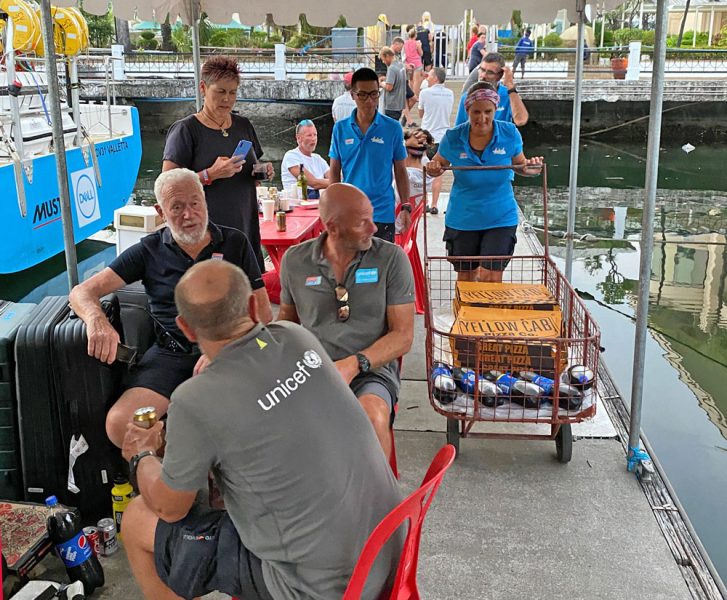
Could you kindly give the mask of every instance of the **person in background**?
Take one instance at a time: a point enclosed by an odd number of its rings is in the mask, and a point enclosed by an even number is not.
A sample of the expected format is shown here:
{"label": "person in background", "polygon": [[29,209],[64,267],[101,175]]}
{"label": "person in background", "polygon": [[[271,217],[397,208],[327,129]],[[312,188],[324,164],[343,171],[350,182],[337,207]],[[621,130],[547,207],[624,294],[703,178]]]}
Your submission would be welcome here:
{"label": "person in background", "polygon": [[468,65],[469,74],[473,72],[481,62],[486,53],[487,42],[486,41],[487,37],[486,33],[479,33],[477,42],[472,47],[470,51]]}
{"label": "person in background", "polygon": [[115,258],[108,267],[72,289],[69,299],[72,309],[87,326],[88,354],[110,365],[115,361],[120,334],[110,324],[100,306],[100,298],[136,281],[142,281],[149,300],[150,313],[155,323],[156,343],[149,348],[138,363],[131,367],[125,390],[109,411],[106,420],[106,429],[110,440],[120,448],[128,424],[137,408],[154,405],[159,417],[166,413],[170,398],[176,387],[206,365],[207,359],[196,346],[188,342],[176,323],[177,309],[174,303],[174,288],[185,272],[196,263],[212,258],[230,262],[243,269],[250,280],[261,321],[272,321],[272,310],[253,249],[245,234],[235,229],[219,226],[209,221],[203,188],[197,174],[187,169],[175,169],[161,173],[155,181],[154,192],[158,203],[156,208],[166,227],[146,236]]}
{"label": "person in background", "polygon": [[[253,176],[253,166],[264,153],[250,119],[232,113],[236,100],[240,74],[237,61],[231,57],[215,56],[208,59],[202,66],[200,87],[204,103],[202,110],[174,123],[168,131],[163,156],[162,170],[167,171],[174,168],[185,167],[197,173],[204,187],[210,220],[215,224],[240,230],[246,235],[253,247],[261,272],[266,271],[261,248],[256,189],[256,182]],[[252,147],[246,156],[233,157],[233,152],[241,140],[252,141]],[[272,164],[268,163],[267,177],[273,178]]]}
{"label": "person in background", "polygon": [[[429,160],[426,152],[435,145],[432,135],[427,131],[421,128],[407,128],[404,132],[404,142],[407,153],[405,164],[408,176],[411,196],[414,200],[414,204],[404,203],[396,219],[396,233],[400,234],[406,231],[411,223],[411,214],[413,210],[420,202],[425,201],[424,192],[424,181],[423,168]],[[426,181],[427,185],[427,191],[432,190],[433,184],[438,179],[427,175]],[[397,194],[397,205],[401,202]],[[435,67],[433,71],[440,68]]]}
{"label": "person in background", "polygon": [[[469,170],[453,171],[454,181],[446,214],[444,239],[449,257],[468,256],[495,256],[504,258],[479,261],[452,261],[460,281],[502,282],[502,274],[514,252],[519,214],[512,184],[514,173],[509,169],[496,170]],[[521,136],[515,124],[494,119],[500,96],[489,82],[480,82],[471,87],[464,102],[469,121],[447,131],[436,155],[427,165],[428,174],[436,177],[441,175],[444,166],[504,166],[515,165],[519,174],[529,176],[538,175],[542,169],[542,157],[525,158]]]}
{"label": "person in background", "polygon": [[488,53],[481,62],[477,70],[470,74],[464,86],[454,125],[459,125],[467,121],[467,114],[465,108],[466,91],[470,89],[471,85],[479,80],[487,82],[494,86],[500,98],[495,118],[502,121],[513,122],[516,126],[521,127],[527,123],[529,117],[528,112],[519,94],[514,82],[514,75],[511,69],[505,65],[504,57],[498,53]]}
{"label": "person in background", "polygon": [[316,126],[310,119],[304,119],[296,127],[296,135],[297,147],[286,152],[283,158],[281,166],[281,177],[284,188],[289,189],[295,186],[300,173],[300,165],[303,165],[308,187],[308,199],[316,199],[320,197],[320,190],[327,188],[329,184],[329,165],[320,155],[315,153],[318,139]]}
{"label": "person in background", "polygon": [[353,184],[366,194],[374,208],[374,220],[378,228],[375,236],[394,242],[395,202],[392,180],[395,180],[400,197],[409,198],[409,186],[404,161],[406,153],[403,143],[403,132],[399,123],[378,112],[379,82],[374,70],[362,67],[353,74],[352,91],[357,107],[349,118],[335,123],[333,130],[329,155],[331,160],[330,183],[344,182]]}
{"label": "person in background", "polygon": [[381,77],[381,83],[384,90],[383,99],[384,114],[394,120],[399,121],[406,105],[406,89],[407,81],[405,67],[401,61],[396,60],[394,51],[389,47],[385,46],[380,51],[380,59],[387,68],[387,74]]}
{"label": "person in background", "polygon": [[466,48],[466,52],[468,56],[473,45],[478,41],[479,35],[479,26],[474,24],[471,28],[471,36],[467,44]]}
{"label": "person in background", "polygon": [[404,62],[406,66],[407,72],[411,72],[411,85],[414,96],[418,96],[423,77],[423,67],[422,56],[423,52],[421,42],[416,39],[416,27],[411,27],[408,33],[408,39],[404,45],[404,51],[405,57]]}
{"label": "person in background", "polygon": [[[132,500],[123,515],[124,548],[144,598],[151,600],[192,599],[216,590],[246,600],[342,598],[364,544],[375,527],[401,501],[402,493],[380,448],[365,412],[318,340],[302,327],[289,323],[260,324],[248,279],[239,269],[222,261],[208,260],[193,267],[182,277],[175,292],[179,326],[191,342],[196,342],[211,359],[209,367],[180,386],[173,395],[166,427],[160,421],[148,430],[129,424],[123,444],[123,457],[129,461],[130,479],[137,484],[140,494]],[[397,568],[403,540],[403,531],[385,545],[373,565],[362,600],[385,597]],[[227,510],[215,510],[196,500],[200,487],[206,491],[211,470]],[[156,456],[166,430],[163,462]],[[128,591],[123,597],[138,597]]]}
{"label": "person in background", "polygon": [[[399,121],[404,125],[411,126],[415,125],[410,113],[410,111],[417,102],[418,98],[414,93],[407,80],[406,87],[406,102],[402,117]],[[395,58],[403,63],[404,61],[403,50],[405,42],[403,38],[397,36],[392,40],[391,49],[395,54]]]}
{"label": "person in background", "polygon": [[427,11],[422,12],[422,19],[416,30],[417,32],[416,39],[421,42],[422,50],[422,60],[425,72],[429,71],[433,66],[432,45],[434,38],[434,33],[435,27],[431,20],[431,14]]}
{"label": "person in background", "polygon": [[514,61],[512,65],[512,69],[513,73],[516,73],[518,65],[521,65],[522,75],[523,79],[525,75],[525,68],[527,59],[534,54],[534,44],[530,37],[532,31],[528,28],[522,37],[518,42],[515,49],[515,54]]}
{"label": "person in background", "polygon": [[355,102],[351,94],[351,80],[354,72],[350,72],[343,75],[343,80],[345,91],[339,96],[334,99],[332,107],[332,115],[334,122],[349,117],[355,108]]}
{"label": "person in background", "polygon": [[291,247],[284,256],[281,267],[281,301],[278,319],[298,322],[314,334],[334,361],[345,382],[349,384],[372,423],[387,459],[391,452],[390,432],[400,385],[399,358],[410,350],[414,333],[414,284],[412,270],[405,253],[399,246],[374,238],[376,227],[370,202],[360,190],[348,184],[332,184],[320,204],[320,215],[326,230],[319,238]]}
{"label": "person in background", "polygon": [[[449,128],[450,118],[454,102],[454,95],[452,91],[444,86],[446,78],[446,71],[440,67],[434,67],[429,73],[428,77],[429,87],[421,91],[419,102],[419,113],[422,120],[422,129],[431,133],[434,142],[430,146],[433,157],[443,136]],[[439,213],[437,205],[443,182],[441,176],[433,180],[432,189],[432,201],[428,212],[435,215]]]}

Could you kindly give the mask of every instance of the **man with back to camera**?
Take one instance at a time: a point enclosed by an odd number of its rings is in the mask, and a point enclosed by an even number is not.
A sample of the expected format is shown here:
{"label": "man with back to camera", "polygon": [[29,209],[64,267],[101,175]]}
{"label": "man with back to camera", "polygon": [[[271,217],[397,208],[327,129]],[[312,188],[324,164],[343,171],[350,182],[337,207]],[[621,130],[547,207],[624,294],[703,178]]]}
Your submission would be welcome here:
{"label": "man with back to camera", "polygon": [[[211,362],[203,372],[180,385],[174,393],[166,425],[166,444],[163,462],[155,455],[161,443],[162,422],[145,431],[129,423],[123,445],[124,458],[130,459],[130,473],[140,492],[124,512],[124,545],[134,575],[146,599],[196,598],[216,589],[245,600],[288,600],[294,598],[341,598],[363,546],[374,527],[401,501],[401,491],[376,441],[370,423],[318,340],[302,327],[287,322],[265,326],[257,322],[256,299],[242,270],[226,262],[209,260],[194,266],[181,278],[175,292],[179,327],[192,342],[197,342]],[[400,554],[402,535],[395,535],[375,562],[363,598],[374,600],[390,585]],[[194,503],[198,489],[206,488],[210,469],[221,491],[226,511],[216,511]]]}
{"label": "man with back to camera", "polygon": [[179,168],[161,173],[155,183],[156,210],[168,226],[147,236],[115,258],[109,266],[73,288],[69,297],[72,308],[88,327],[88,354],[110,364],[114,362],[120,337],[103,312],[98,299],[136,281],[142,281],[149,300],[150,311],[156,322],[157,342],[148,349],[139,363],[131,369],[125,391],[107,414],[106,427],[110,441],[120,447],[129,421],[137,408],[153,405],[160,416],[166,413],[171,395],[175,388],[206,363],[206,359],[194,344],[189,344],[175,322],[177,314],[173,296],[175,286],[183,274],[196,263],[211,258],[229,261],[241,267],[249,276],[258,302],[260,318],[267,323],[272,319],[272,310],[254,252],[246,236],[236,229],[221,227],[209,222],[204,192],[198,175],[187,169]]}
{"label": "man with back to camera", "polygon": [[527,29],[522,37],[518,42],[515,49],[515,55],[512,67],[513,74],[516,73],[518,65],[521,65],[522,77],[524,80],[526,62],[528,58],[534,54],[534,43],[530,38],[531,30]]}
{"label": "man with back to camera", "polygon": [[478,81],[486,81],[495,87],[500,99],[495,116],[495,120],[513,122],[516,126],[521,127],[527,123],[529,115],[515,85],[513,71],[505,63],[505,59],[501,54],[492,52],[486,55],[477,69],[471,73],[464,84],[455,122],[455,127],[467,121],[467,115],[464,104],[468,89]]}
{"label": "man with back to camera", "polygon": [[372,207],[364,193],[349,184],[332,184],[320,204],[320,214],[327,231],[318,238],[290,248],[284,256],[281,267],[281,301],[278,320],[296,321],[316,335],[359,400],[370,419],[387,459],[391,451],[390,429],[392,425],[400,384],[398,359],[410,350],[413,338],[414,312],[414,285],[411,265],[400,247],[373,237],[376,227],[372,219]]}
{"label": "man with back to camera", "polygon": [[306,119],[299,122],[296,128],[296,135],[297,147],[285,153],[281,166],[281,177],[284,188],[290,188],[295,186],[300,172],[300,167],[302,163],[307,182],[309,199],[316,199],[320,197],[320,190],[327,188],[329,184],[329,165],[320,155],[314,152],[316,148],[318,139],[316,127],[312,120]]}
{"label": "man with back to camera", "polygon": [[396,59],[394,51],[389,47],[384,46],[381,50],[379,55],[382,62],[387,68],[387,72],[385,76],[381,76],[381,85],[384,89],[383,100],[383,106],[385,115],[397,121],[401,119],[402,114],[406,105],[406,94],[407,78],[405,65],[401,61]]}
{"label": "man with back to camera", "polygon": [[349,72],[343,75],[344,92],[339,96],[334,99],[332,107],[332,117],[335,122],[349,117],[355,108],[356,107],[355,102],[351,94],[351,84],[353,72]]}
{"label": "man with back to camera", "polygon": [[349,118],[335,123],[333,130],[329,154],[330,160],[330,183],[343,182],[352,184],[365,193],[374,208],[374,221],[377,226],[376,236],[391,242],[395,240],[395,196],[391,181],[395,180],[399,198],[410,198],[408,177],[404,163],[406,156],[403,140],[403,132],[399,123],[379,113],[377,107],[379,95],[379,80],[374,70],[362,67],[356,71],[352,79],[352,94],[356,103],[356,109]]}
{"label": "man with back to camera", "polygon": [[[435,67],[430,71],[427,80],[430,86],[420,92],[419,107],[419,113],[422,118],[422,129],[430,132],[434,140],[434,146],[430,150],[430,156],[436,155],[440,141],[449,128],[450,118],[454,102],[454,93],[443,85],[446,79],[446,71],[441,67]],[[426,209],[432,214],[438,214],[437,205],[443,182],[442,176],[433,179],[432,188],[432,204]]]}

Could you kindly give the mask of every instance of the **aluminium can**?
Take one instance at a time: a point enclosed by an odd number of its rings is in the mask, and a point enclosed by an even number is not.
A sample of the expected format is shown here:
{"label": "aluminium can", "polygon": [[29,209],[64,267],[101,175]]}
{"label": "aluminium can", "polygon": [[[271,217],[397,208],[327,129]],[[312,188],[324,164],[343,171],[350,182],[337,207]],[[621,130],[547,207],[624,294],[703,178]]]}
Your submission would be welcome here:
{"label": "aluminium can", "polygon": [[157,415],[155,407],[151,406],[141,407],[134,412],[133,421],[136,426],[146,429],[150,429],[157,421]]}
{"label": "aluminium can", "polygon": [[287,227],[286,220],[286,213],[282,211],[276,212],[276,227],[277,231],[281,232],[285,232]]}
{"label": "aluminium can", "polygon": [[104,518],[99,521],[97,525],[100,539],[102,554],[104,556],[109,556],[115,553],[119,548],[115,523],[112,518]]}
{"label": "aluminium can", "polygon": [[83,528],[83,532],[88,542],[94,553],[98,558],[102,553],[101,541],[98,528],[92,526]]}

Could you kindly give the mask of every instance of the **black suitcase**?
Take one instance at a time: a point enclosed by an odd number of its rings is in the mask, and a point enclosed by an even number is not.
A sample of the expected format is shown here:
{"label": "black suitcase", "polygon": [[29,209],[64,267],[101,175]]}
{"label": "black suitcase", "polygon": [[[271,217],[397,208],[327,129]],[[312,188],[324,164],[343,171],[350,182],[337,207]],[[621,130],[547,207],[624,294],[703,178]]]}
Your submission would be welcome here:
{"label": "black suitcase", "polygon": [[[86,523],[111,514],[110,492],[114,475],[122,466],[121,454],[106,437],[105,422],[107,411],[120,395],[120,382],[123,366],[117,363],[110,366],[88,356],[84,323],[72,314],[66,297],[50,297],[44,299],[18,332],[16,348],[18,408],[26,501],[42,502],[49,494],[55,494],[63,504],[77,507]],[[82,435],[89,449],[77,457],[72,473],[79,493],[69,491],[69,461],[72,439],[79,440]],[[102,300],[102,306],[111,323],[121,332],[118,299],[112,296]]]}
{"label": "black suitcase", "polygon": [[17,426],[17,403],[15,393],[15,372],[14,349],[15,336],[20,325],[31,312],[35,305],[31,304],[0,301],[0,498],[8,500],[21,500],[23,496],[22,489],[20,451]]}

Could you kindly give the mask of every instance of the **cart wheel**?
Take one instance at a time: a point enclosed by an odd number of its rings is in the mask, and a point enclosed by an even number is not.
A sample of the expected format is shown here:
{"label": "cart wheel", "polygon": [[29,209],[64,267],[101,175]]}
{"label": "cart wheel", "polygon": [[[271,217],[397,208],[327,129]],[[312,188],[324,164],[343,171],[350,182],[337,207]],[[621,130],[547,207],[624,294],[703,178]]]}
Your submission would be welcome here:
{"label": "cart wheel", "polygon": [[458,456],[459,452],[460,430],[460,424],[459,420],[451,418],[447,418],[447,443],[453,445]]}
{"label": "cart wheel", "polygon": [[555,438],[556,449],[558,461],[562,463],[569,463],[572,457],[572,445],[573,443],[571,425],[569,424],[562,424]]}

